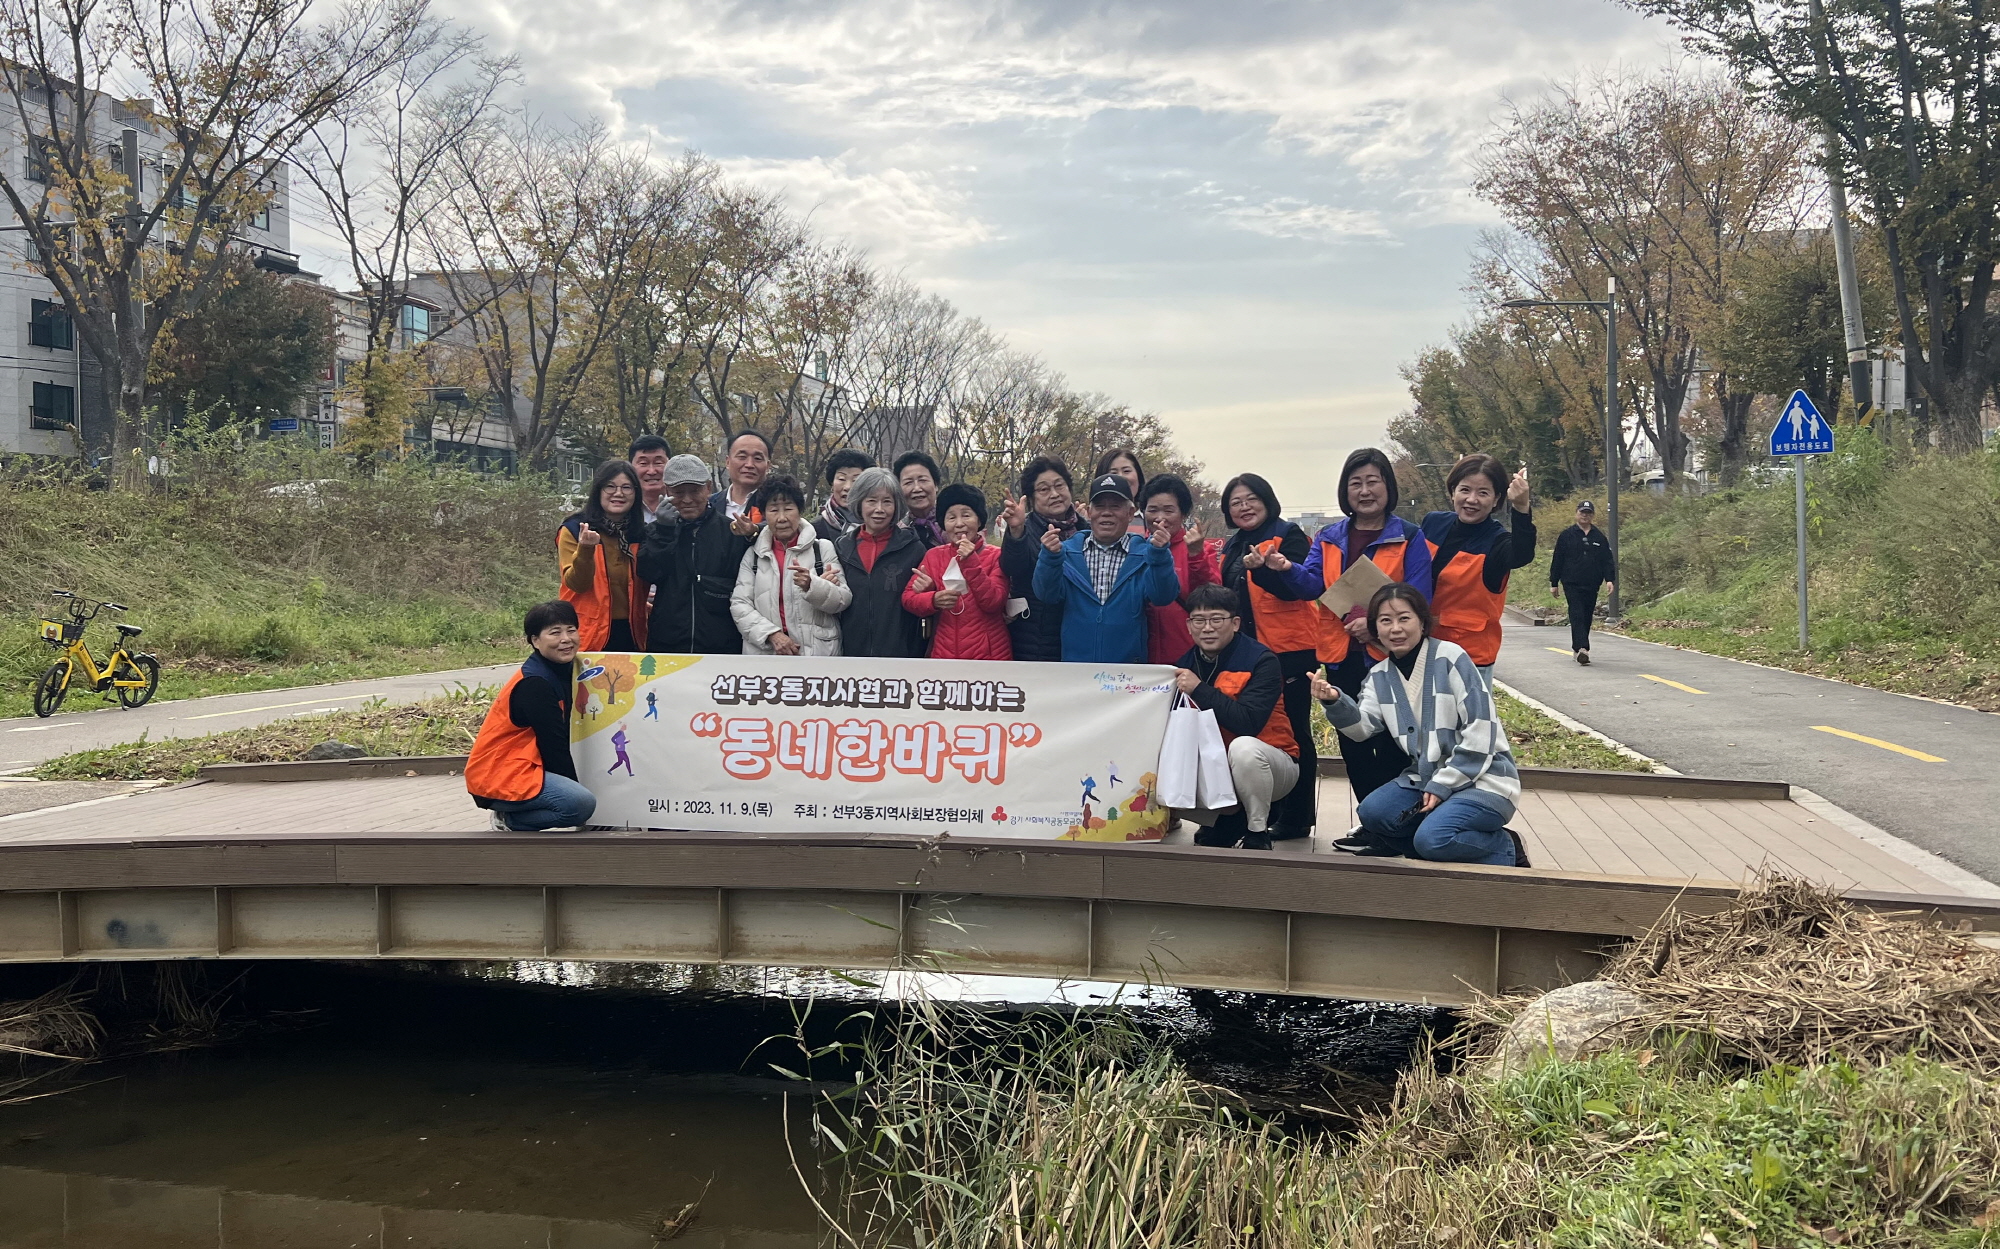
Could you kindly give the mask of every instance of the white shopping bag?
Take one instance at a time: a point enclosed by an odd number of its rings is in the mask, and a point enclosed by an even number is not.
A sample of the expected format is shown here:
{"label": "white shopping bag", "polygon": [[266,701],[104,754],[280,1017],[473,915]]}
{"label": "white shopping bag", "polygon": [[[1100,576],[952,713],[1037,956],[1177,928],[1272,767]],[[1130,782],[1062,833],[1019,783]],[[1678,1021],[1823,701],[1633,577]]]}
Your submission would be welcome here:
{"label": "white shopping bag", "polygon": [[939,589],[954,590],[964,593],[970,587],[957,557],[953,556],[943,571]]}
{"label": "white shopping bag", "polygon": [[1200,751],[1201,718],[1205,713],[1183,693],[1177,699],[1163,739],[1157,772],[1156,799],[1164,807],[1187,810],[1197,807]]}
{"label": "white shopping bag", "polygon": [[1199,728],[1198,806],[1209,811],[1218,811],[1239,805],[1228,763],[1227,748],[1212,710],[1202,710]]}

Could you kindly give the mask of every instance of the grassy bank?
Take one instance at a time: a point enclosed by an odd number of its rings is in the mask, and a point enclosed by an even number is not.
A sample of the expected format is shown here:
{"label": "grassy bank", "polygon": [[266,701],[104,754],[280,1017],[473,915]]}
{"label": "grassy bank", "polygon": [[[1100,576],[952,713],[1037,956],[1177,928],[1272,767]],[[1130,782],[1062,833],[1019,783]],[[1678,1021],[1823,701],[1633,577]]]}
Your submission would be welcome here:
{"label": "grassy bank", "polygon": [[[1614,750],[1589,735],[1571,730],[1508,694],[1496,691],[1495,702],[1519,766],[1617,771],[1647,771],[1647,766]],[[1333,727],[1320,709],[1314,713],[1315,744],[1322,758],[1338,758],[1338,745]]]}
{"label": "grassy bank", "polygon": [[[1650,640],[2000,712],[2000,453],[1896,464],[1870,435],[1842,430],[1843,454],[1818,461],[1808,475],[1811,653],[1797,650],[1793,485],[1789,479],[1682,500],[1641,494],[1626,504],[1620,532],[1626,633]],[[1556,532],[1569,522],[1569,503],[1555,500],[1537,509],[1547,537],[1536,565],[1517,574],[1511,596],[1517,603],[1562,606],[1547,588],[1547,559]]]}
{"label": "grassy bank", "polygon": [[[844,1053],[856,1077],[811,1099],[819,1166],[800,1166],[842,1242],[857,1249],[922,1245],[937,1249],[1196,1249],[1493,1249],[1770,1249],[1833,1245],[1956,1249],[2000,1244],[2000,1039],[1957,1044],[1999,1023],[2000,957],[1938,932],[1850,913],[1839,900],[1784,884],[1717,918],[1674,917],[1605,972],[1658,1006],[1606,1049],[1574,1060],[1545,1060],[1493,1079],[1479,1060],[1492,1037],[1476,1025],[1458,1037],[1460,1064],[1419,1062],[1353,1132],[1334,1132],[1308,1095],[1291,1113],[1258,1113],[1233,1091],[1195,1079],[1168,1046],[1121,1016],[1038,1013],[1019,1020],[922,1002]],[[1488,1003],[1473,1017],[1500,1020],[1522,1004]]]}
{"label": "grassy bank", "polygon": [[[271,444],[253,444],[249,451],[191,452],[177,459],[184,471],[150,491],[105,491],[69,474],[19,460],[0,466],[0,715],[27,714],[33,682],[54,655],[35,635],[35,622],[54,608],[46,593],[55,587],[128,604],[129,614],[100,616],[87,637],[101,657],[115,640],[108,622],[122,618],[147,630],[139,645],[162,657],[162,699],[504,662],[518,655],[518,620],[526,605],[554,592],[551,540],[560,504],[541,489],[417,463],[395,465],[378,475],[359,475],[329,454],[287,454]],[[73,690],[67,709],[94,707],[97,696]]]}
{"label": "grassy bank", "polygon": [[360,709],[278,720],[267,724],[198,737],[139,741],[64,755],[40,765],[31,775],[47,780],[190,780],[209,764],[290,761],[300,759],[314,745],[331,739],[357,746],[372,756],[460,755],[468,753],[495,691],[484,686],[410,704],[364,706]]}

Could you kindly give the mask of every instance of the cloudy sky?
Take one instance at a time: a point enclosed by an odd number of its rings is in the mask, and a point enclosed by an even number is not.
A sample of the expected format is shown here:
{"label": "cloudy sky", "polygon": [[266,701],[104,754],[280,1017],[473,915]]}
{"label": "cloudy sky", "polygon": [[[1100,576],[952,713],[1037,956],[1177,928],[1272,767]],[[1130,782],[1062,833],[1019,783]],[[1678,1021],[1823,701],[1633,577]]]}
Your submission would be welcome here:
{"label": "cloudy sky", "polygon": [[1376,440],[1407,398],[1397,367],[1463,315],[1466,256],[1490,215],[1466,193],[1468,161],[1508,99],[1532,97],[1548,80],[1613,65],[1636,69],[1674,58],[1673,34],[1606,0],[1173,0],[1153,4],[1057,0],[741,0],[439,0],[452,13],[522,59],[530,105],[549,114],[596,113],[666,152],[688,145],[787,197],[826,231],[860,243],[876,262],[939,292],[1064,371],[1075,386],[1160,412],[1217,479],[1247,468],[1270,476],[1291,512],[1333,503],[1333,474],[1350,448]]}

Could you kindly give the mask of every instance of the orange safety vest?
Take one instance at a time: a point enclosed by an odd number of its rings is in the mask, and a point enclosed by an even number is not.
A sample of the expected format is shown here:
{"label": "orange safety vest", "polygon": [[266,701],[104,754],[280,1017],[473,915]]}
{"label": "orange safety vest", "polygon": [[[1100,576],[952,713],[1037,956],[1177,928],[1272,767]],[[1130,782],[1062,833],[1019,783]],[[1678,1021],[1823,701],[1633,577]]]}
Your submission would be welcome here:
{"label": "orange safety vest", "polygon": [[1502,642],[1501,616],[1506,600],[1506,583],[1498,593],[1485,589],[1483,571],[1489,555],[1460,552],[1444,566],[1434,562],[1439,546],[1432,541],[1434,586],[1431,604],[1435,622],[1432,636],[1461,645],[1476,666],[1490,666],[1496,661]]}
{"label": "orange safety vest", "polygon": [[[1320,609],[1320,631],[1318,639],[1317,658],[1322,664],[1337,665],[1346,660],[1351,640],[1343,621],[1322,605]],[[1408,538],[1380,545],[1366,555],[1394,582],[1403,582]],[[1321,542],[1324,585],[1330,589],[1345,570],[1344,557],[1337,543]],[[1383,657],[1371,645],[1369,653],[1378,660]]]}
{"label": "orange safety vest", "polygon": [[510,715],[511,694],[525,674],[518,669],[502,686],[484,720],[468,758],[465,774],[466,789],[473,797],[512,802],[526,801],[540,794],[545,776],[540,750],[533,729],[515,724]]}
{"label": "orange safety vest", "polygon": [[[1296,759],[1299,755],[1299,747],[1281,696],[1273,705],[1273,709],[1263,728],[1257,735],[1259,739]],[[1238,696],[1253,674],[1249,671],[1232,670],[1217,673],[1211,682],[1217,690],[1233,699]],[[1237,736],[1224,730],[1225,745]]]}
{"label": "orange safety vest", "polygon": [[[1324,611],[1316,601],[1290,601],[1279,598],[1257,585],[1254,576],[1246,574],[1245,582],[1255,625],[1255,639],[1276,654],[1316,650],[1320,629],[1319,615]],[[1254,550],[1267,553],[1278,549],[1282,541],[1281,534],[1257,545]]]}
{"label": "orange safety vest", "polygon": [[[565,584],[559,585],[559,598],[573,604],[578,614],[580,651],[601,651],[608,644],[612,619],[609,579],[603,547],[604,542],[614,540],[607,536],[592,548],[579,547],[579,558],[583,558],[587,551],[596,561],[592,589],[586,594],[574,591]],[[646,645],[650,589],[637,575],[636,560],[639,548],[631,547],[628,556],[629,565],[627,619],[636,646]]]}

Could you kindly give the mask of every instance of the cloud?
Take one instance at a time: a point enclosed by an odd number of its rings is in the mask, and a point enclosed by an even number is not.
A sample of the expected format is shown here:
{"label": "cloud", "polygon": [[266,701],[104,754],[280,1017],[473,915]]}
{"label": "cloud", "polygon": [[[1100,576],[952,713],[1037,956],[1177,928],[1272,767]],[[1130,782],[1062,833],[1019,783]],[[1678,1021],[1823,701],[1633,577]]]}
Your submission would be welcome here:
{"label": "cloud", "polygon": [[1680,55],[1670,31],[1606,0],[896,0],[439,0],[523,61],[530,105],[551,112],[599,112],[626,136],[654,135],[656,148],[698,147],[743,179],[781,194],[825,233],[855,241],[877,262],[945,295],[1086,387],[1161,413],[1214,469],[1265,468],[1287,497],[1314,502],[1348,446],[1379,439],[1384,421],[1408,401],[1396,367],[1463,317],[1467,251],[1494,213],[1468,193],[1472,160],[1507,99],[1533,95],[1546,80],[1612,62],[1640,69]]}
{"label": "cloud", "polygon": [[964,195],[933,174],[891,166],[874,172],[856,170],[843,157],[779,160],[738,157],[720,161],[723,171],[736,179],[782,196],[791,208],[809,218],[817,230],[828,237],[848,240],[868,253],[877,264],[898,270],[914,261],[993,240],[996,231],[977,216]]}

